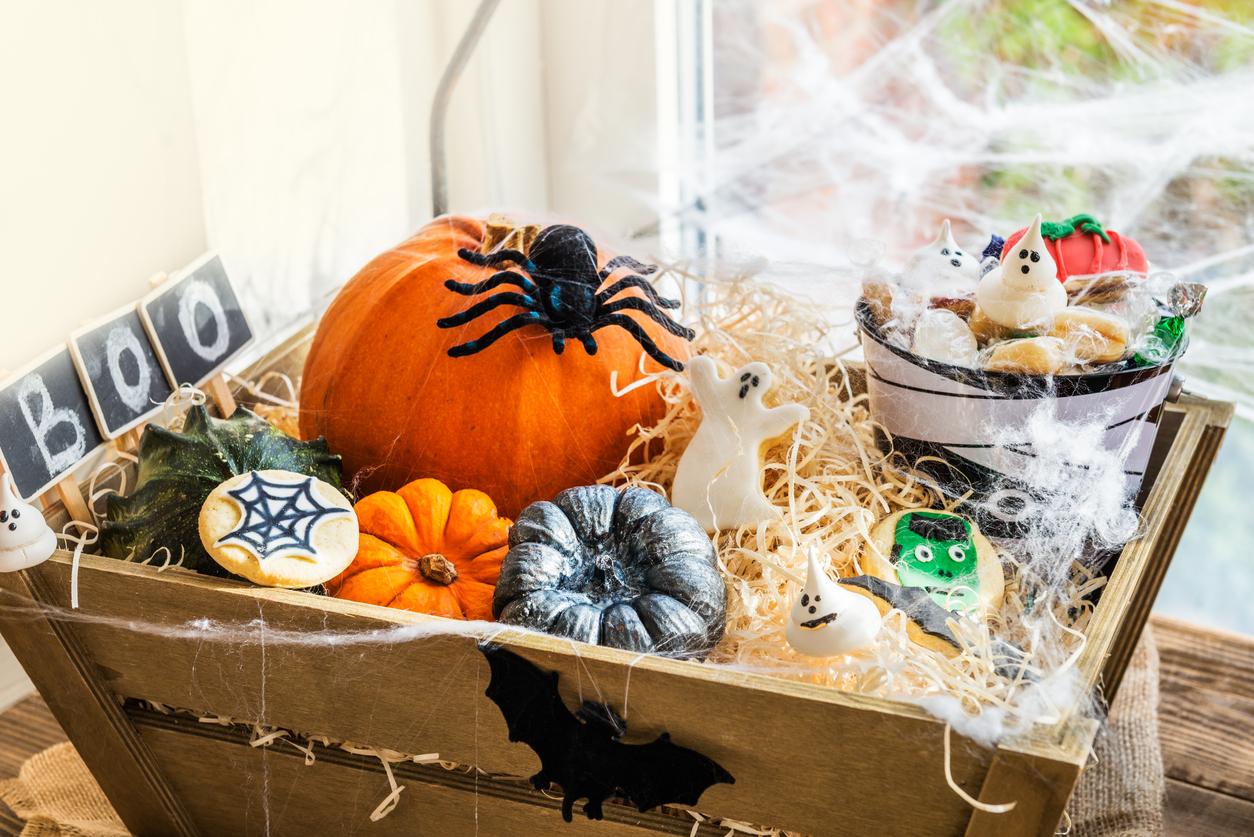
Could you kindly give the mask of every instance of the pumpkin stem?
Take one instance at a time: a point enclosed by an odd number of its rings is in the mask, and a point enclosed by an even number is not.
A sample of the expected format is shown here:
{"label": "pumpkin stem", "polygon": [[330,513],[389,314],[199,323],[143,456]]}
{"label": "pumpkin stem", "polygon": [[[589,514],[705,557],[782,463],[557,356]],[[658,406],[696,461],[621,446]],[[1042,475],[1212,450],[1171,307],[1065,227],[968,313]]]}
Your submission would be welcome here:
{"label": "pumpkin stem", "polygon": [[454,582],[458,577],[458,572],[454,564],[441,554],[431,553],[422,556],[418,562],[418,569],[422,576],[433,583],[444,585],[448,585]]}
{"label": "pumpkin stem", "polygon": [[1063,221],[1057,222],[1043,222],[1041,226],[1041,234],[1044,239],[1055,240],[1067,237],[1077,230],[1086,233],[1098,235],[1107,245],[1112,241],[1100,223],[1090,214],[1077,214]]}
{"label": "pumpkin stem", "polygon": [[504,214],[494,213],[488,217],[485,226],[485,237],[479,248],[479,253],[484,256],[498,249],[514,249],[528,256],[531,245],[542,228],[537,224],[518,226]]}

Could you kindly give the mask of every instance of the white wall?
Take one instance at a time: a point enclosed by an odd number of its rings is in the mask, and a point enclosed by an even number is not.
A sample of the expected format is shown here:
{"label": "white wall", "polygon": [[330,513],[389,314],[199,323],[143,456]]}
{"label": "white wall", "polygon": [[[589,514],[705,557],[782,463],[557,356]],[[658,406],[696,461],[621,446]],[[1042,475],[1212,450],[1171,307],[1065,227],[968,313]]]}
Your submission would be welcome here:
{"label": "white wall", "polygon": [[[204,250],[205,240],[180,6],[161,0],[112,0],[108,3],[0,0],[0,281],[4,302],[0,307],[0,368],[14,370],[63,339],[77,326],[141,296],[153,274],[182,265]],[[31,687],[10,653],[0,642],[0,709],[27,693]]]}
{"label": "white wall", "polygon": [[181,265],[202,252],[205,243],[183,38],[180,6],[161,0],[112,0],[108,3],[0,0],[0,280],[5,302],[0,307],[0,368],[14,369],[63,339],[74,327],[140,296],[152,274]]}

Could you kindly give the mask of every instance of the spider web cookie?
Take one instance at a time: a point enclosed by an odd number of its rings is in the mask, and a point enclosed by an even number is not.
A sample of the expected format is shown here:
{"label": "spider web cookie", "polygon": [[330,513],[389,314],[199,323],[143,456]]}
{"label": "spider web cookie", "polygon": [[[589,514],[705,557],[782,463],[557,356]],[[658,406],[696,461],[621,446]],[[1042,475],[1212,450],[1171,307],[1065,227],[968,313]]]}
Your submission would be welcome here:
{"label": "spider web cookie", "polygon": [[313,477],[280,470],[252,471],[222,483],[212,492],[202,508],[200,518],[200,537],[208,553],[224,568],[257,584],[282,587],[306,587],[323,583],[341,572],[355,557],[358,537],[358,522],[349,501],[333,487]]}

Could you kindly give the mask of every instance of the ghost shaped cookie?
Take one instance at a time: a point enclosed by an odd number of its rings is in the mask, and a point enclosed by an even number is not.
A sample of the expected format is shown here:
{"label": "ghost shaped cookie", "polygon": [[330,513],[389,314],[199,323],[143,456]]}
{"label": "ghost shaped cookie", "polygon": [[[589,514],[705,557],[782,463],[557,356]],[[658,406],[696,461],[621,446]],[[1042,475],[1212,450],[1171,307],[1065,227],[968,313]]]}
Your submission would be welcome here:
{"label": "ghost shaped cookie", "polygon": [[56,549],[56,537],[39,510],[21,500],[14,490],[8,477],[0,474],[0,572],[13,572],[35,566],[47,560]]}
{"label": "ghost shaped cookie", "polygon": [[794,403],[768,409],[763,403],[763,395],[771,387],[771,370],[762,362],[752,362],[735,371],[728,379],[719,376],[715,360],[701,355],[689,363],[690,386],[703,414],[701,424],[681,457],[672,489],[672,504],[690,513],[709,531],[758,525],[780,517],[780,510],[770,503],[761,489],[764,447],[810,415],[807,407]]}
{"label": "ghost shaped cookie", "polygon": [[239,475],[220,484],[210,494],[200,510],[199,527],[201,542],[210,556],[225,569],[258,585],[288,588],[312,587],[325,582],[344,572],[356,555],[359,539],[359,524],[351,503],[338,489],[316,478],[282,470],[260,470]]}
{"label": "ghost shaped cookie", "polygon": [[854,651],[869,645],[874,639],[881,623],[880,611],[872,601],[831,581],[820,567],[812,551],[808,560],[807,580],[804,588],[792,607],[785,631],[786,638],[791,648],[804,655],[818,657],[829,657]]}
{"label": "ghost shaped cookie", "polygon": [[953,513],[928,509],[914,509],[897,512],[881,520],[870,534],[875,549],[866,549],[861,564],[866,573],[908,588],[919,588],[946,611],[968,616],[982,617],[1000,606],[1004,593],[1004,578],[999,556],[992,545],[969,519]]}
{"label": "ghost shaped cookie", "polygon": [[913,290],[926,295],[966,295],[974,291],[981,274],[980,260],[977,256],[960,248],[953,238],[949,220],[945,218],[936,239],[918,250],[907,261],[903,275],[903,284]]}

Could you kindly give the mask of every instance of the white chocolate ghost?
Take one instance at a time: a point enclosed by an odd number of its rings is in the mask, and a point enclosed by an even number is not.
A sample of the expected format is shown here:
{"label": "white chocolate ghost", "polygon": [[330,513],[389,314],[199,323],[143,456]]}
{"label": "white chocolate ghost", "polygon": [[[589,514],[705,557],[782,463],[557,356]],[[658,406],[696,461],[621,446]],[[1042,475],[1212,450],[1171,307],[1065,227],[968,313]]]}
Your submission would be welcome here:
{"label": "white chocolate ghost", "polygon": [[819,566],[813,550],[809,555],[806,585],[791,610],[785,632],[786,639],[793,649],[804,655],[816,657],[828,657],[851,652],[869,645],[874,639],[881,625],[882,618],[878,608],[870,599],[842,587],[831,580]]}
{"label": "white chocolate ghost", "polygon": [[935,240],[915,252],[906,263],[903,276],[903,284],[910,289],[926,296],[967,295],[974,291],[981,275],[979,257],[961,249],[952,237],[950,221],[945,219]]}
{"label": "white chocolate ghost", "polygon": [[715,360],[699,355],[689,363],[690,387],[703,412],[701,424],[681,457],[672,489],[672,504],[692,514],[708,531],[757,525],[780,517],[780,510],[769,502],[761,489],[763,446],[810,416],[805,405],[791,404],[770,408],[763,405],[763,395],[771,387],[771,370],[762,362],[753,362],[743,366],[726,379],[719,377]]}
{"label": "white chocolate ghost", "polygon": [[919,356],[944,363],[973,368],[978,365],[978,346],[976,338],[968,324],[954,312],[944,309],[926,309],[916,323],[912,346],[912,351]]}
{"label": "white chocolate ghost", "polygon": [[1046,246],[1040,230],[1042,217],[1038,214],[1024,235],[1005,256],[1001,264],[980,279],[976,294],[977,305],[990,320],[999,325],[1017,331],[1049,331],[1055,316],[1067,306],[1067,294],[1056,274],[1056,265]]}
{"label": "white chocolate ghost", "polygon": [[13,489],[8,476],[0,476],[0,572],[12,572],[35,566],[47,560],[56,549],[56,537],[39,510],[21,500]]}

